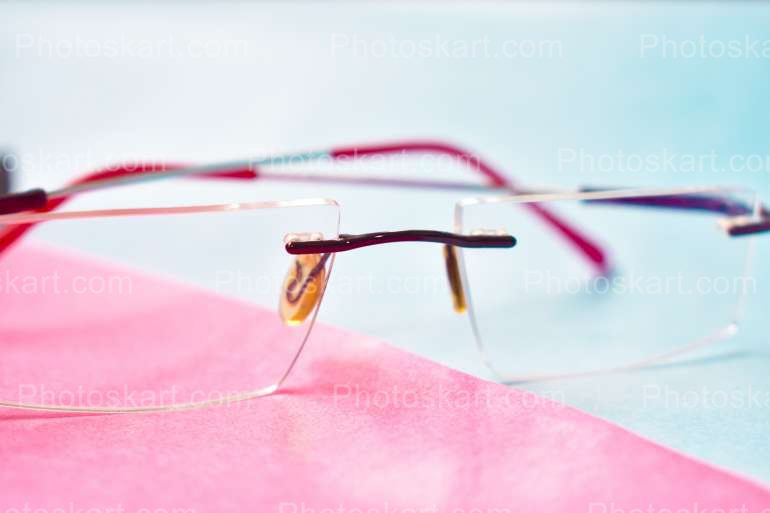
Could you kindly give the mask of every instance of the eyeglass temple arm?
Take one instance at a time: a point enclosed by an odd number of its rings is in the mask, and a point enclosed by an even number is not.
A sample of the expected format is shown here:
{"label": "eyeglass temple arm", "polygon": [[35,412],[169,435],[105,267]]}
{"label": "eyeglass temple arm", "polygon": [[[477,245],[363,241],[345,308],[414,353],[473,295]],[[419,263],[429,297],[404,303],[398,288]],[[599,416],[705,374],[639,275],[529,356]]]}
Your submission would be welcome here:
{"label": "eyeglass temple arm", "polygon": [[[269,179],[295,179],[403,187],[419,187],[474,190],[485,189],[503,189],[511,193],[521,192],[508,178],[472,153],[447,143],[431,141],[410,141],[388,144],[360,145],[316,152],[292,154],[256,160],[234,162],[204,166],[185,166],[177,164],[152,164],[118,167],[97,172],[83,177],[62,189],[47,193],[47,201],[43,205],[40,191],[33,191],[0,198],[0,215],[33,209],[47,212],[58,208],[74,194],[114,186],[167,177],[188,177],[223,178],[253,180],[258,178]],[[428,153],[448,155],[460,161],[466,166],[484,176],[488,185],[482,186],[453,182],[420,180],[376,179],[340,177],[301,176],[283,175],[261,171],[262,167],[290,162],[309,161],[329,157],[335,160],[353,159],[373,155],[386,155],[396,153]],[[602,248],[581,231],[542,205],[533,203],[525,207],[557,232],[579,252],[602,275],[609,270],[609,263]],[[0,252],[12,244],[29,229],[31,225],[18,225],[7,229],[5,233],[0,233]]]}
{"label": "eyeglass temple arm", "polygon": [[516,244],[516,239],[510,235],[485,234],[481,235],[465,235],[442,231],[424,230],[403,230],[401,231],[386,231],[354,235],[348,234],[340,234],[339,238],[326,240],[290,241],[286,243],[285,248],[288,253],[293,255],[338,253],[375,245],[405,242],[418,242],[435,243],[466,248],[513,248]]}
{"label": "eyeglass temple arm", "polygon": [[[710,212],[724,214],[732,218],[725,220],[724,225],[727,233],[731,236],[753,235],[763,233],[770,233],[770,210],[764,206],[760,208],[759,217],[755,216],[753,207],[737,200],[704,194],[686,195],[654,196],[631,198],[620,198],[591,200],[586,202],[590,204],[604,204],[625,205]],[[587,192],[599,192],[612,189],[602,188],[585,187],[580,190]]]}
{"label": "eyeglass temple arm", "polygon": [[[526,191],[521,189],[510,179],[487,162],[476,155],[455,145],[436,141],[407,141],[387,144],[354,146],[332,150],[329,154],[336,159],[341,159],[386,154],[411,153],[427,153],[447,155],[456,159],[485,178],[489,187],[515,194]],[[535,203],[527,203],[523,205],[537,217],[544,221],[548,227],[554,230],[568,243],[581,254],[600,276],[609,273],[611,266],[604,249],[582,230],[543,205]]]}
{"label": "eyeglass temple arm", "polygon": [[[66,187],[57,191],[49,192],[42,189],[37,189],[0,196],[0,215],[11,214],[31,210],[42,212],[50,212],[59,208],[77,193],[109,187],[115,182],[123,183],[140,181],[148,176],[159,175],[172,175],[190,167],[180,164],[169,164],[148,163],[138,165],[116,166],[82,176]],[[221,171],[211,170],[211,171],[194,175],[201,178],[231,179],[255,179],[257,174],[252,170],[244,167],[231,167]],[[0,231],[0,255],[21,238],[34,224],[9,225]],[[0,218],[0,229],[3,222]]]}

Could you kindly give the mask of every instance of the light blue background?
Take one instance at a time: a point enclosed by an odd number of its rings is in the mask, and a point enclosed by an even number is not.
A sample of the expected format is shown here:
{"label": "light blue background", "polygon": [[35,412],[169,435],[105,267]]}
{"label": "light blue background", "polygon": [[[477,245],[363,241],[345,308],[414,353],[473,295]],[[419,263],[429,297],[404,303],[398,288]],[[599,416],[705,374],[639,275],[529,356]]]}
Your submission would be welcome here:
{"label": "light blue background", "polygon": [[[721,166],[732,155],[770,155],[770,55],[714,56],[675,58],[658,48],[642,52],[640,44],[653,38],[681,41],[760,41],[770,40],[770,6],[759,4],[685,4],[439,5],[185,4],[133,7],[90,4],[1,4],[0,53],[0,141],[23,157],[19,179],[26,185],[55,186],[88,169],[123,159],[216,160],[371,141],[418,137],[442,138],[460,143],[487,157],[522,183],[569,188],[588,183],[603,185],[733,184],[756,188],[770,201],[770,163],[758,171],[711,169],[624,172],[617,167],[605,170],[559,162],[560,151],[573,150],[589,154],[717,154]],[[770,273],[767,238],[759,242],[757,263],[758,293],[752,300],[744,330],[724,348],[687,365],[671,365],[651,371],[527,386],[619,424],[656,441],[770,484],[770,357],[767,308]],[[464,320],[453,317],[445,299],[406,298],[399,302],[391,295],[356,291],[354,295],[333,291],[321,318],[375,334],[400,346],[487,378],[477,361]],[[351,232],[403,227],[450,228],[455,193],[249,185],[236,191],[242,198],[333,196],[343,203],[343,228]],[[382,273],[419,273],[437,257],[434,249],[376,249],[340,258],[332,286],[372,266]],[[557,53],[533,57],[500,55],[503,41],[558,41]],[[441,50],[441,44],[469,45],[486,39],[489,50],[469,56]],[[189,45],[214,44],[209,56],[189,52]],[[410,55],[410,45],[423,42],[426,54]],[[233,52],[216,47],[236,41]],[[85,45],[70,52],[66,44]]]}

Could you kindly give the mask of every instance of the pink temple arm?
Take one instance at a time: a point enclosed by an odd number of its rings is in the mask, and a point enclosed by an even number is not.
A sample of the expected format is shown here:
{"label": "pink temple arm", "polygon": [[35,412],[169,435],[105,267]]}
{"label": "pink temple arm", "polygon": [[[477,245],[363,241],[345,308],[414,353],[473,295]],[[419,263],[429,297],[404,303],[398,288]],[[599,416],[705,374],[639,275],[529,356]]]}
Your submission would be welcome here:
{"label": "pink temple arm", "polygon": [[[65,195],[53,196],[40,189],[0,197],[0,214],[8,214],[28,210],[35,210],[41,212],[50,212],[60,207],[70,199],[73,195]],[[70,185],[79,185],[111,180],[117,178],[135,175],[144,175],[185,168],[179,164],[167,164],[149,163],[138,165],[113,167],[86,175],[74,181]],[[0,255],[21,238],[34,224],[8,225],[0,231]],[[211,173],[196,175],[202,178],[229,179],[256,179],[256,173],[250,169],[229,169],[220,173]]]}
{"label": "pink temple arm", "polygon": [[[514,194],[524,192],[502,173],[476,155],[453,145],[441,142],[431,141],[409,141],[403,142],[374,145],[360,145],[333,149],[329,154],[335,159],[358,158],[370,155],[386,154],[430,153],[447,155],[455,158],[471,169],[483,175],[492,187],[503,189]],[[525,203],[526,207],[559,233],[578,250],[593,266],[600,275],[609,274],[609,264],[606,254],[601,247],[580,230],[539,203]]]}
{"label": "pink temple arm", "polygon": [[[523,192],[501,173],[490,165],[471,153],[449,144],[430,141],[413,141],[388,144],[360,145],[301,155],[300,158],[310,160],[326,156],[339,160],[377,155],[420,153],[430,153],[446,155],[458,160],[466,166],[482,175],[489,184],[481,186],[463,183],[425,180],[339,177],[297,176],[263,172],[261,168],[279,162],[283,159],[269,159],[233,166],[225,166],[222,170],[208,169],[206,173],[190,174],[197,177],[253,180],[257,179],[306,180],[329,182],[401,187],[420,187],[463,190],[502,189],[514,193]],[[41,209],[39,205],[30,203],[21,210],[36,209],[49,212],[59,207],[75,193],[126,183],[135,178],[155,174],[159,176],[167,175],[171,177],[184,176],[186,167],[178,164],[145,164],[140,166],[124,166],[112,168],[87,175],[61,191],[49,194],[46,206]],[[604,251],[586,235],[542,205],[529,202],[526,207],[559,233],[589,261],[600,274],[606,274],[609,266]],[[31,225],[17,225],[0,232],[0,253],[15,242],[29,229]],[[19,194],[14,197],[0,198],[0,214],[20,211]],[[202,168],[191,168],[197,173]],[[8,208],[3,211],[3,200]]]}

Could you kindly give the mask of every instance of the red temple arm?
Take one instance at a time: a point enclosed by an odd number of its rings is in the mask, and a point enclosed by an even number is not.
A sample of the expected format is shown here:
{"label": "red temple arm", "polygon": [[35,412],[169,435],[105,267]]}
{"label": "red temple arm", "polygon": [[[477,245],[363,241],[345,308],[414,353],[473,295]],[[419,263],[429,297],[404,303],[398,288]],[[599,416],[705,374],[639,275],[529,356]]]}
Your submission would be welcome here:
{"label": "red temple arm", "polygon": [[[516,186],[500,172],[473,154],[455,146],[440,142],[422,141],[389,144],[363,145],[334,149],[328,153],[334,159],[356,158],[379,154],[412,153],[433,153],[451,156],[485,177],[489,187],[502,189],[512,193],[524,192]],[[551,227],[557,231],[591,263],[599,273],[605,274],[608,270],[608,263],[604,251],[587,236],[541,204],[527,202],[526,207]],[[134,175],[165,171],[171,171],[185,167],[178,164],[159,164],[155,163],[138,166],[125,166],[106,169],[81,178],[71,185],[86,184]],[[361,179],[359,183],[374,185],[412,186],[444,188],[476,188],[471,186],[424,180]],[[253,165],[240,169],[229,168],[225,171],[191,175],[197,177],[233,179],[281,178],[275,174],[260,174]],[[31,225],[15,225],[0,233],[0,252],[10,246],[29,229]],[[28,207],[44,212],[56,209],[69,199],[70,195],[48,197],[46,206],[40,209],[36,206]],[[352,183],[358,181],[350,178],[339,178],[340,183]],[[316,179],[312,177],[297,177],[301,179]],[[6,201],[10,204],[17,200],[9,199]],[[338,179],[330,177],[330,182]]]}
{"label": "red temple arm", "polygon": [[486,177],[494,187],[511,187],[511,182],[502,174],[473,154],[458,147],[440,142],[430,142],[416,141],[375,145],[361,145],[334,149],[330,153],[332,157],[336,159],[355,158],[380,154],[409,153],[430,153],[441,154],[453,157],[461,161],[465,165],[477,171]]}
{"label": "red temple arm", "polygon": [[[504,189],[513,194],[524,192],[502,173],[472,153],[450,144],[432,141],[412,141],[396,143],[375,145],[362,145],[333,149],[331,155],[336,159],[354,158],[371,155],[384,154],[413,153],[430,153],[441,154],[453,157],[459,160],[465,165],[483,175],[492,187]],[[595,268],[599,274],[603,275],[609,273],[609,263],[606,255],[602,248],[584,233],[554,213],[543,205],[536,203],[525,203],[527,208],[558,232],[578,250]]]}
{"label": "red temple arm", "polygon": [[[27,192],[9,195],[0,198],[0,214],[17,212],[27,210],[35,210],[39,212],[50,212],[60,207],[70,199],[71,195],[49,197],[41,188]],[[170,171],[187,167],[180,164],[168,164],[148,163],[139,165],[121,166],[104,169],[84,176],[74,181],[69,185],[78,185],[121,177],[166,171]],[[34,224],[18,224],[8,226],[0,231],[0,254],[10,247],[26,233]],[[253,169],[249,168],[240,169],[197,175],[192,175],[197,178],[230,179],[254,179],[258,176]]]}

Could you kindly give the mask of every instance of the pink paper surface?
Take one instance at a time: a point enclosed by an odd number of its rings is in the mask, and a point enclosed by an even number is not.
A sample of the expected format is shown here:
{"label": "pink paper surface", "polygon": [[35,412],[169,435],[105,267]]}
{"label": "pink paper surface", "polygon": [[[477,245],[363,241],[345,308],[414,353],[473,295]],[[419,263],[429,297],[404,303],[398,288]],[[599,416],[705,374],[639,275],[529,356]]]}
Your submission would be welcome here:
{"label": "pink paper surface", "polygon": [[[537,396],[473,378],[398,350],[376,340],[328,326],[317,326],[299,365],[281,393],[228,406],[168,413],[113,415],[84,415],[0,409],[0,511],[178,511],[383,512],[446,511],[469,512],[671,512],[713,513],[733,511],[770,513],[770,492],[762,487],[654,444],[606,422]],[[254,308],[183,287],[134,276],[153,297],[134,298],[135,308],[148,318],[97,323],[88,329],[104,337],[122,330],[156,340],[159,320],[150,313],[164,304],[204,306],[223,328],[209,330],[207,344],[228,346],[245,327],[243,319],[261,318]],[[41,330],[32,329],[43,315],[58,315],[72,323],[105,300],[84,295],[71,299],[72,311],[51,311],[41,294],[13,294],[6,288],[0,298],[14,318],[11,329],[0,323],[0,370],[4,343],[12,355],[28,336],[35,343],[52,343]],[[54,268],[65,278],[92,271],[94,265],[56,253],[26,248],[3,260],[0,269],[35,274]],[[199,337],[205,319],[177,323],[163,335],[179,345]],[[222,376],[205,370],[206,360],[185,362],[213,380]],[[73,326],[69,342],[77,346],[84,332]],[[70,362],[43,362],[64,372]],[[31,350],[39,359],[46,353],[36,344]]]}

